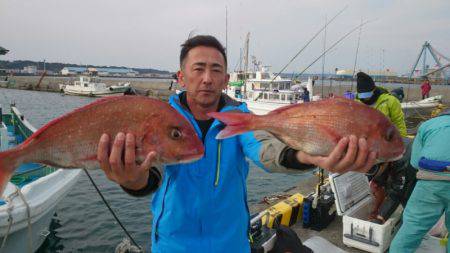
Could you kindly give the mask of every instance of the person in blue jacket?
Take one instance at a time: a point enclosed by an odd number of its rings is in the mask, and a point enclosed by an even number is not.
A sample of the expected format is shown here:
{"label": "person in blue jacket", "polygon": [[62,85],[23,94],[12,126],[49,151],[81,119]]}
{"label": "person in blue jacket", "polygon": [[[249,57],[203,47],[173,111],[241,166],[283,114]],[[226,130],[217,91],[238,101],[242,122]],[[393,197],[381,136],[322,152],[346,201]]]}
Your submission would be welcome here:
{"label": "person in blue jacket", "polygon": [[[404,253],[415,252],[420,245],[422,240],[425,235],[438,221],[445,214],[445,222],[447,229],[450,229],[450,111],[444,111],[441,115],[424,122],[419,128],[412,147],[411,160],[411,165],[418,169],[417,176],[418,180],[409,200],[403,213],[403,223],[391,244],[390,249],[390,253],[395,253],[399,252]],[[447,244],[447,252],[450,252],[450,244]]]}
{"label": "person in blue jacket", "polygon": [[[180,57],[179,83],[186,91],[171,97],[169,103],[182,115],[191,122],[205,146],[204,158],[191,163],[152,167],[156,154],[152,151],[141,165],[136,164],[134,153],[136,147],[134,136],[128,133],[121,133],[111,137],[104,134],[99,141],[98,152],[98,160],[107,177],[118,184],[128,193],[135,196],[144,196],[154,192],[151,208],[153,214],[152,233],[152,252],[250,252],[249,233],[249,214],[246,183],[249,167],[246,157],[262,168],[270,172],[300,171],[319,166],[334,172],[357,171],[365,172],[375,164],[376,153],[368,151],[367,142],[354,136],[342,138],[329,157],[312,156],[288,147],[266,132],[261,131],[249,132],[220,141],[215,138],[219,131],[225,127],[222,123],[207,116],[207,112],[220,111],[236,111],[249,112],[245,103],[239,103],[221,92],[226,88],[229,78],[227,71],[227,59],[224,48],[215,37],[203,35],[188,39],[182,46]],[[114,138],[113,145],[109,146],[110,138]]]}

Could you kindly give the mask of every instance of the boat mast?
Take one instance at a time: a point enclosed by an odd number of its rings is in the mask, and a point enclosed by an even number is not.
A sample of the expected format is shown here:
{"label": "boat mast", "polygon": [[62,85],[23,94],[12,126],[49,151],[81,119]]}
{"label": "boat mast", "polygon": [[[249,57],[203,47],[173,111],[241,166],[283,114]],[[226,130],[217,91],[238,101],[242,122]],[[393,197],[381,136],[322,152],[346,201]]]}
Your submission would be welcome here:
{"label": "boat mast", "polygon": [[249,40],[250,32],[248,32],[246,36],[245,44],[244,49],[244,94],[246,97],[246,84],[248,68],[248,63],[249,45]]}
{"label": "boat mast", "polygon": [[228,15],[227,6],[225,7],[226,9],[226,19],[225,26],[226,24],[225,43],[226,43],[225,46],[225,55],[229,56],[227,54],[228,50],[227,52],[228,48]]}
{"label": "boat mast", "polygon": [[[325,54],[322,59],[322,67],[321,84],[321,98],[325,97],[324,96],[324,77],[325,59]],[[326,49],[326,45],[327,25],[327,17],[325,17],[325,27],[324,31],[323,46],[323,51],[324,53]],[[310,97],[314,96],[313,95],[311,90],[311,92]]]}

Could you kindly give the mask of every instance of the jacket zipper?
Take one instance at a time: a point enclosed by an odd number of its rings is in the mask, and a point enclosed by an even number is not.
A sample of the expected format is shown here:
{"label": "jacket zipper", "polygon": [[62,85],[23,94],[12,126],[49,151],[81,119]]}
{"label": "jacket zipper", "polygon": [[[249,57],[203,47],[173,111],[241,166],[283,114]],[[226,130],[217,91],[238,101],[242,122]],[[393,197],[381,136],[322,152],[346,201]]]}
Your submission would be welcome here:
{"label": "jacket zipper", "polygon": [[155,239],[157,242],[158,238],[158,230],[159,222],[164,211],[165,202],[168,186],[170,182],[170,178],[168,178],[168,180],[165,190],[164,188],[164,193],[162,197],[163,197],[162,202],[161,212],[158,217],[156,221],[155,228]]}
{"label": "jacket zipper", "polygon": [[217,160],[216,169],[214,185],[216,187],[218,186],[220,175],[220,170],[221,154],[221,141],[218,142],[217,156]]}

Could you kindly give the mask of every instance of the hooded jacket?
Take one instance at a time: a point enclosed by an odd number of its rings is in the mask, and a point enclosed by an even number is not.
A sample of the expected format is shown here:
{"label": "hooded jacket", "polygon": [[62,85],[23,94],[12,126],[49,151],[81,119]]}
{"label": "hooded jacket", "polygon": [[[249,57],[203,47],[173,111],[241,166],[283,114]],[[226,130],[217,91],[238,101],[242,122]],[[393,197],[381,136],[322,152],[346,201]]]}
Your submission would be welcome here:
{"label": "hooded jacket", "polygon": [[[388,91],[381,87],[376,86],[374,93],[375,101],[370,106],[378,110],[390,119],[392,123],[396,126],[400,133],[402,137],[407,137],[407,130],[403,112],[399,100],[388,92]],[[362,101],[358,98],[357,99],[358,101]]]}
{"label": "hooded jacket", "polygon": [[[161,185],[155,193],[152,201],[151,208],[153,214],[152,235],[152,253],[165,252],[250,252],[250,246],[248,238],[249,218],[249,210],[247,204],[247,195],[246,180],[249,170],[247,157],[260,167],[270,172],[279,171],[288,171],[280,162],[282,156],[289,148],[266,132],[258,131],[245,133],[223,140],[217,140],[215,137],[224,126],[221,122],[215,120],[203,138],[200,128],[190,111],[180,103],[179,96],[175,95],[170,98],[169,103],[182,115],[191,122],[200,138],[204,139],[205,153],[203,158],[191,163],[172,165],[165,166]],[[224,95],[225,105],[220,112],[236,110],[244,112],[249,112],[246,105]]]}

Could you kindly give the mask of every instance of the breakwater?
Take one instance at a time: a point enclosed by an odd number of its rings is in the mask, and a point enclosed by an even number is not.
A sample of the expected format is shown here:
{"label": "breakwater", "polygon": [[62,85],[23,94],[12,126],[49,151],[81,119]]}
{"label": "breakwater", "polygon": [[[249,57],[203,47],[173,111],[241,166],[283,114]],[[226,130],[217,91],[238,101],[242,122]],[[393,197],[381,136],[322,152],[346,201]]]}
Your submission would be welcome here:
{"label": "breakwater", "polygon": [[[68,84],[78,79],[74,77],[56,77],[54,76],[44,77],[38,87],[40,76],[15,76],[9,78],[7,82],[1,83],[1,86],[14,89],[32,90],[54,92],[61,92],[59,84]],[[129,78],[128,78],[101,78],[102,82],[109,86],[125,82],[130,82],[132,87],[144,91],[147,95],[164,99],[173,94],[175,89],[179,89],[179,85],[174,85],[170,91],[169,88],[171,83],[170,79]],[[342,96],[347,91],[356,91],[356,82],[347,81],[333,80],[324,80],[323,86],[321,80],[316,80],[314,88],[314,95],[322,95],[325,97],[331,93],[338,96]],[[403,87],[405,94],[405,101],[415,100],[419,100],[423,97],[421,95],[420,84],[411,84],[391,83],[377,82],[377,85],[383,86],[389,90],[399,87]],[[429,96],[442,95],[444,103],[450,103],[450,85],[433,85]]]}

